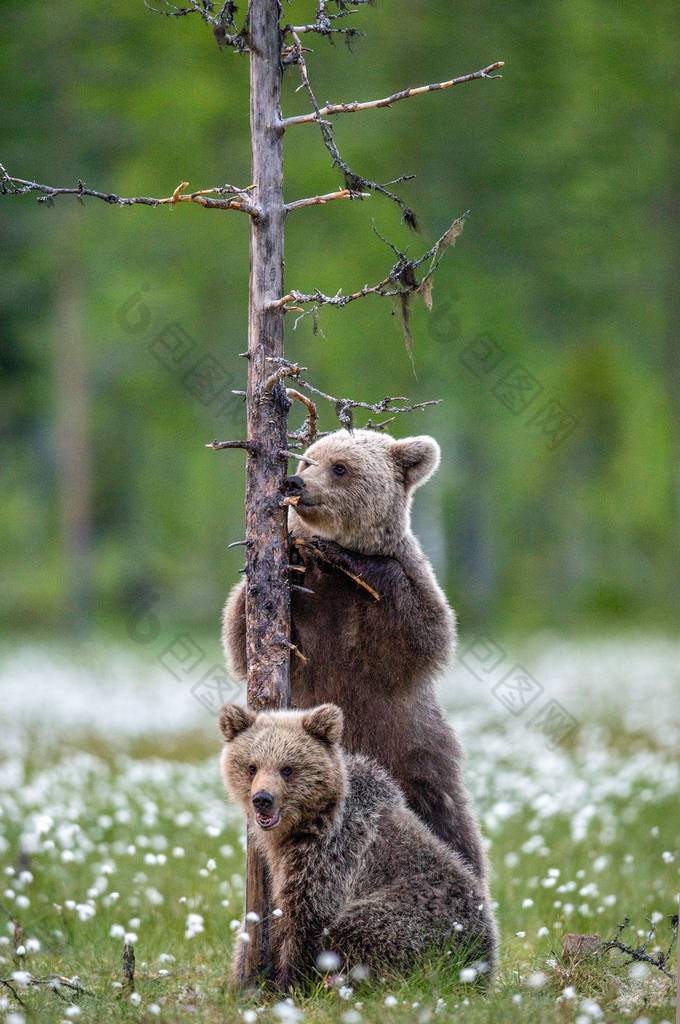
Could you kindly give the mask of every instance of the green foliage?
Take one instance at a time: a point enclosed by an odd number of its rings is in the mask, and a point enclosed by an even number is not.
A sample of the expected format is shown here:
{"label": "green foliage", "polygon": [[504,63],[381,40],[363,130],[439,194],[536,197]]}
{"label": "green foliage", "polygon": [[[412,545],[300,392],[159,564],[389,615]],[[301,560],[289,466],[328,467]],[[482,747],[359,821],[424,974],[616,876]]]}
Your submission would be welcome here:
{"label": "green foliage", "polygon": [[[426,249],[463,210],[472,210],[464,234],[434,277],[433,311],[412,305],[415,377],[404,348],[398,311],[377,297],[319,315],[321,334],[314,335],[310,317],[288,333],[287,351],[325,391],[374,401],[388,393],[446,403],[393,425],[401,433],[430,431],[442,441],[445,464],[418,500],[415,523],[465,624],[494,620],[520,630],[552,623],[563,627],[624,619],[660,623],[669,619],[678,601],[677,459],[680,388],[677,373],[677,203],[674,14],[670,5],[614,6],[601,0],[552,5],[484,3],[454,9],[444,0],[363,8],[354,21],[369,33],[348,46],[313,38],[307,64],[320,101],[367,99],[506,60],[503,81],[476,82],[376,111],[336,118],[336,138],[343,158],[376,182],[413,172],[417,179],[397,187],[419,216],[421,238],[399,223],[399,211],[381,197],[296,211],[287,225],[286,282],[297,290],[349,291],[381,280],[394,261],[369,224],[413,255]],[[248,263],[247,218],[198,208],[117,208],[63,197],[49,210],[29,198],[2,197],[1,350],[5,439],[0,477],[6,625],[24,628],[73,620],[73,576],[89,573],[91,613],[104,621],[126,610],[133,594],[157,592],[176,617],[210,625],[241,562],[225,545],[243,535],[242,454],[206,452],[206,441],[244,435],[241,400],[230,398],[223,414],[192,395],[180,371],[162,365],[151,346],[167,325],[180,324],[198,357],[217,357],[229,389],[243,385]],[[249,183],[248,57],[220,50],[200,20],[155,17],[140,3],[109,9],[88,0],[67,0],[55,7],[11,0],[3,10],[3,129],[0,157],[11,174],[57,185],[85,184],[124,195],[168,195],[184,179],[194,187]],[[66,295],[83,342],[89,391],[87,447],[92,467],[91,561],[77,570],[63,553],[56,424],[55,339],[71,334],[58,310]],[[286,195],[291,200],[341,186],[313,124],[292,128],[286,142]],[[556,447],[535,415],[550,397],[561,403],[571,429]],[[517,366],[532,375],[534,400],[514,414],[503,378]],[[470,348],[484,335],[501,361],[489,372],[471,370]],[[294,66],[284,80],[284,112],[306,110]],[[285,16],[308,21],[316,5],[295,0]]]}

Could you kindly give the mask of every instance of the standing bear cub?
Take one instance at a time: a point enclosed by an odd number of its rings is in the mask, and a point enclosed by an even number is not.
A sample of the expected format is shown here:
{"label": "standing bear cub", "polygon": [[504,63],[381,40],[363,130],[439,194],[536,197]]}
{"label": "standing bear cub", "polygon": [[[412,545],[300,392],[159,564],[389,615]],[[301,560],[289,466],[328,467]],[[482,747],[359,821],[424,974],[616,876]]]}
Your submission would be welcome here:
{"label": "standing bear cub", "polygon": [[[288,514],[292,551],[298,555],[306,572],[293,574],[306,590],[293,590],[291,606],[292,640],[305,659],[291,658],[291,695],[294,706],[305,709],[329,701],[341,706],[345,717],[344,745],[350,752],[370,755],[389,771],[403,790],[408,805],[435,834],[461,855],[479,878],[485,877],[486,867],[479,832],[470,811],[459,768],[461,751],[437,704],[432,681],[451,655],[455,637],[455,617],[409,524],[413,492],[431,477],[439,464],[440,448],[430,436],[416,436],[399,440],[374,431],[357,429],[351,433],[343,429],[318,440],[306,451],[291,482],[300,498]],[[235,586],[224,610],[223,641],[232,673],[241,680],[246,677],[245,610],[247,582]]]}
{"label": "standing bear cub", "polygon": [[[253,712],[234,705],[224,705],[218,718],[226,741],[222,757],[224,785],[244,809],[256,843],[268,864],[274,907],[283,912],[271,921],[271,943],[277,985],[286,990],[312,976],[318,956],[325,951],[336,954],[347,968],[362,966],[374,972],[412,969],[425,953],[455,949],[457,963],[480,962],[479,970],[493,971],[495,955],[495,929],[485,885],[453,851],[433,835],[406,806],[403,795],[389,775],[370,758],[345,754],[340,745],[343,720],[341,709],[329,703],[309,711]],[[238,977],[238,955],[233,971]]]}

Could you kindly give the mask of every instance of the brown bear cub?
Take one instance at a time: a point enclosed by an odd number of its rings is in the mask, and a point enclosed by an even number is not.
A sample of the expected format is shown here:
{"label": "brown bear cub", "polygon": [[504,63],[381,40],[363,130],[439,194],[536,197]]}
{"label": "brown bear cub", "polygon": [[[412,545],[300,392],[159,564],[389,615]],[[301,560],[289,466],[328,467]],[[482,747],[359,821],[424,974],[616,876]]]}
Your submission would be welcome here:
{"label": "brown bear cub", "polygon": [[285,990],[312,977],[318,956],[325,951],[335,953],[347,969],[361,966],[374,972],[411,969],[425,953],[453,950],[458,964],[475,962],[482,974],[494,970],[496,933],[485,884],[407,808],[403,795],[391,777],[370,758],[345,753],[340,745],[344,716],[337,706],[326,704],[308,711],[253,712],[234,705],[224,705],[218,718],[226,741],[221,761],[224,784],[245,811],[256,842],[268,865],[272,888],[273,907],[283,912],[272,920],[271,941],[277,984]]}
{"label": "brown bear cub", "polygon": [[[480,879],[487,874],[478,828],[471,814],[459,767],[462,752],[440,709],[433,688],[433,676],[445,666],[454,645],[456,619],[409,524],[412,493],[435,472],[440,459],[439,445],[427,435],[397,440],[383,433],[340,430],[312,444],[299,464],[293,484],[299,491],[299,502],[288,512],[292,549],[302,561],[304,591],[292,591],[292,639],[307,661],[291,657],[291,698],[295,707],[307,708],[329,701],[341,706],[345,715],[344,745],[349,752],[370,755],[389,771],[402,789],[409,807],[445,842],[461,855]],[[247,583],[235,586],[224,609],[223,641],[232,673],[242,680],[246,675],[245,640],[245,607]]]}

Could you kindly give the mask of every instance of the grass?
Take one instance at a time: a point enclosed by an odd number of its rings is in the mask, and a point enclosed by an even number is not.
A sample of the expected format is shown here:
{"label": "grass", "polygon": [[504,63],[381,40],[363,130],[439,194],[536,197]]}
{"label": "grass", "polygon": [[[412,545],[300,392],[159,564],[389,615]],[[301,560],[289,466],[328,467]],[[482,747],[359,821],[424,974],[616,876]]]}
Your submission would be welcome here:
{"label": "grass", "polygon": [[[639,639],[613,653],[609,646],[524,648],[521,655],[546,692],[579,718],[579,728],[564,745],[546,746],[545,737],[492,698],[489,687],[459,667],[441,693],[468,752],[467,779],[488,841],[501,935],[501,959],[496,986],[488,993],[460,981],[458,966],[445,956],[433,957],[410,976],[323,984],[286,1002],[261,992],[238,995],[225,984],[231,947],[243,907],[243,822],[225,800],[218,772],[219,738],[210,714],[159,666],[106,648],[80,653],[13,648],[7,651],[1,677],[0,731],[7,754],[0,762],[0,901],[25,932],[16,944],[11,923],[0,925],[0,977],[11,981],[22,1007],[7,986],[0,986],[0,1021],[49,1023],[67,1021],[260,1022],[305,1020],[311,1024],[446,1021],[571,1022],[644,1020],[654,1024],[675,1019],[674,988],[656,969],[630,969],[619,952],[565,964],[560,953],[564,932],[598,933],[609,938],[626,915],[632,920],[625,940],[635,945],[648,933],[647,917],[660,916],[650,950],[669,944],[671,933],[667,916],[678,910],[680,835],[677,700],[680,647]],[[18,987],[11,975],[25,970],[38,980],[56,975],[74,980],[87,990]],[[121,958],[125,933],[134,944],[137,958],[134,993],[123,985]],[[656,685],[639,693],[642,673]]]}

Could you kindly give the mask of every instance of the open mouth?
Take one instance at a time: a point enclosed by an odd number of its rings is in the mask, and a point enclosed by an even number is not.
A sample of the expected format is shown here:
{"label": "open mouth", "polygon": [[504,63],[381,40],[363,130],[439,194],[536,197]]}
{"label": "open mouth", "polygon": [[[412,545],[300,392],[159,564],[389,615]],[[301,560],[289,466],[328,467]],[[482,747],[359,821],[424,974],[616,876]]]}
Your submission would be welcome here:
{"label": "open mouth", "polygon": [[280,813],[278,810],[274,815],[270,816],[265,815],[259,812],[255,812],[255,819],[257,823],[262,829],[267,830],[275,827],[279,823],[280,817]]}

